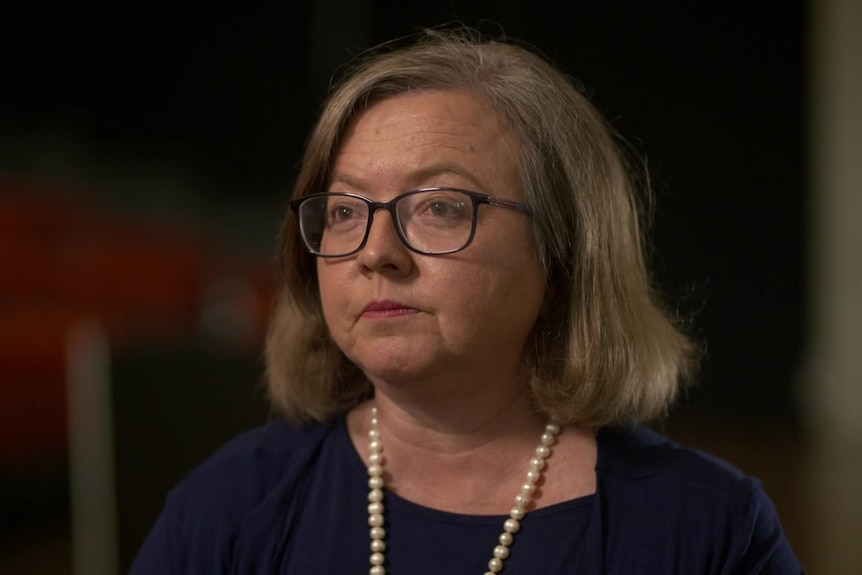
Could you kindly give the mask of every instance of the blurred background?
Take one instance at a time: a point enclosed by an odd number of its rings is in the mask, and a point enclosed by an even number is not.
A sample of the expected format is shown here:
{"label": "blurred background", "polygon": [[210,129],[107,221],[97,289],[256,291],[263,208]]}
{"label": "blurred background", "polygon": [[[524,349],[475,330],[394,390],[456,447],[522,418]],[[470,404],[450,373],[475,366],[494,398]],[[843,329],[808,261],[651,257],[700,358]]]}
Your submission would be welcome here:
{"label": "blurred background", "polygon": [[0,13],[0,574],[112,574],[125,572],[172,485],[229,437],[268,419],[262,381],[261,345],[272,295],[271,268],[279,226],[306,136],[333,77],[350,57],[379,42],[455,20],[532,43],[579,80],[599,108],[649,160],[657,199],[653,256],[657,280],[707,350],[698,387],[659,425],[668,435],[718,454],[762,480],[774,499],[791,542],[810,573],[862,573],[858,541],[862,475],[862,114],[862,3],[857,0],[759,0],[713,8],[701,3],[517,0],[429,3],[400,0],[301,0],[228,6],[133,2],[107,6],[6,1]]}

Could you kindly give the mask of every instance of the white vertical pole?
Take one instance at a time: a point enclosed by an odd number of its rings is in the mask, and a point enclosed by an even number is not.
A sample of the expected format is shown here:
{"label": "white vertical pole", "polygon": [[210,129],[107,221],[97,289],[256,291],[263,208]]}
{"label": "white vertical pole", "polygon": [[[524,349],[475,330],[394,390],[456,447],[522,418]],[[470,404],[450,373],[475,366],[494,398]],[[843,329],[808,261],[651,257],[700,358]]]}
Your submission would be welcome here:
{"label": "white vertical pole", "polygon": [[109,345],[106,334],[96,322],[86,322],[74,326],[67,338],[67,374],[72,552],[72,575],[116,575],[118,570],[114,468],[112,401],[111,397]]}

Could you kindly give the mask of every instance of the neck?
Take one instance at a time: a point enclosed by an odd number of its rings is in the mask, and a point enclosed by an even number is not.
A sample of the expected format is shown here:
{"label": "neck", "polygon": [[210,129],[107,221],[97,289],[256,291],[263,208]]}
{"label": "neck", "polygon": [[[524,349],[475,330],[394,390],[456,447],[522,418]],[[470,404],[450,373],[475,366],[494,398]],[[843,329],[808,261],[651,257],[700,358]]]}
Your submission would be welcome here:
{"label": "neck", "polygon": [[545,420],[531,409],[526,388],[513,391],[507,395],[500,390],[494,395],[461,393],[438,398],[407,396],[398,393],[390,394],[378,387],[374,401],[380,413],[380,425],[384,432],[393,435],[396,440],[413,445],[423,450],[439,450],[447,454],[461,450],[471,450],[501,437],[507,433],[523,430],[525,436],[530,434],[527,428],[540,429]]}
{"label": "neck", "polygon": [[[499,399],[478,403],[448,400],[446,409],[434,409],[424,404],[418,409],[413,403],[401,404],[379,388],[374,402],[378,409],[378,426],[385,447],[387,489],[415,503],[453,512],[483,514],[506,514],[511,506],[512,486],[519,484],[523,470],[533,455],[537,438],[541,435],[546,421],[531,409],[526,391],[504,402]],[[568,425],[549,470],[553,475],[561,466],[566,473],[583,472],[581,481],[557,483],[563,490],[545,489],[535,499],[533,505],[543,506],[594,491],[594,452],[591,431]],[[353,410],[347,420],[359,454],[366,458],[371,401]],[[570,489],[573,485],[578,488],[577,494]]]}
{"label": "neck", "polygon": [[500,374],[454,378],[451,373],[440,373],[424,379],[394,382],[371,379],[375,389],[375,402],[381,413],[381,427],[391,428],[398,438],[410,441],[413,437],[419,444],[455,439],[455,446],[464,441],[481,441],[484,434],[496,436],[501,426],[523,425],[531,421],[535,426],[545,421],[536,415],[530,404],[528,386],[525,377]]}

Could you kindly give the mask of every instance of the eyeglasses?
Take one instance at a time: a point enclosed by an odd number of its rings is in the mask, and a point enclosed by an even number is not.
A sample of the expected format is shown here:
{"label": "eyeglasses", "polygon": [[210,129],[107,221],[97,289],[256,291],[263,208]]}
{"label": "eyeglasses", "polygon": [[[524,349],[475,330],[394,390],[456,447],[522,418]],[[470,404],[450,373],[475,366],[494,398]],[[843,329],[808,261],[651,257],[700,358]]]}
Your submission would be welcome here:
{"label": "eyeglasses", "polygon": [[511,209],[530,214],[530,208],[524,203],[455,188],[427,188],[404,193],[387,202],[376,202],[357,194],[347,193],[325,193],[311,195],[291,201],[290,207],[297,215],[301,237],[310,252],[320,257],[345,257],[360,251],[366,245],[375,212],[380,209],[388,210],[393,220],[398,236],[408,249],[420,254],[437,255],[459,252],[469,246],[475,235],[478,206],[482,204]]}

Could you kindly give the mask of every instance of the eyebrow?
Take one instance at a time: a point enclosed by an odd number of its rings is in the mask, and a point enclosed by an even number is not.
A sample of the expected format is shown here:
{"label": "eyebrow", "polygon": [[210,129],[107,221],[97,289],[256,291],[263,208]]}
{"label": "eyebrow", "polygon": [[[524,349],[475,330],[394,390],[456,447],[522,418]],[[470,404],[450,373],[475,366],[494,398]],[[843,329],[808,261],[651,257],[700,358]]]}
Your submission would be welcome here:
{"label": "eyebrow", "polygon": [[[428,165],[410,173],[407,179],[408,184],[407,189],[415,189],[423,186],[423,182],[442,175],[455,175],[469,180],[474,187],[480,188],[480,191],[485,191],[485,187],[476,177],[473,173],[456,163],[445,162]],[[340,183],[362,190],[370,187],[361,180],[343,172],[333,172],[329,179],[329,184]]]}

